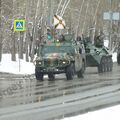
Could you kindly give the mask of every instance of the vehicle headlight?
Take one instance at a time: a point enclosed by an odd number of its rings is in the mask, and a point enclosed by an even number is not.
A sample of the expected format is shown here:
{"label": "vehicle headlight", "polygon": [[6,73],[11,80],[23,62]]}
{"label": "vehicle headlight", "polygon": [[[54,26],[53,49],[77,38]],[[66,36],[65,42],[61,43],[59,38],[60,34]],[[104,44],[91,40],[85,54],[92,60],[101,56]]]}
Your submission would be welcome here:
{"label": "vehicle headlight", "polygon": [[37,66],[38,65],[42,65],[42,61],[36,61]]}
{"label": "vehicle headlight", "polygon": [[38,64],[41,65],[42,63],[43,62],[39,61]]}
{"label": "vehicle headlight", "polygon": [[66,61],[64,61],[61,63],[66,64]]}
{"label": "vehicle headlight", "polygon": [[98,54],[101,52],[97,51],[95,52]]}
{"label": "vehicle headlight", "polygon": [[63,60],[62,63],[64,65],[69,64],[69,61],[67,60]]}
{"label": "vehicle headlight", "polygon": [[67,60],[60,60],[59,63],[59,65],[65,65],[69,64],[69,61]]}

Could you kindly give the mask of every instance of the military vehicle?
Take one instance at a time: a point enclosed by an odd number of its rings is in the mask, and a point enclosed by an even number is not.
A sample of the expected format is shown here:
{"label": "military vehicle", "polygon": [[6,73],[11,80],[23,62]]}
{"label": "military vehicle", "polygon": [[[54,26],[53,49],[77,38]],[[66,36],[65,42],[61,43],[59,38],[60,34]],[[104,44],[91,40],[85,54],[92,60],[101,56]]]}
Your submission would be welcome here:
{"label": "military vehicle", "polygon": [[52,80],[56,79],[55,78],[55,74],[65,73],[67,80],[69,80],[73,79],[74,75],[77,74],[78,78],[83,77],[83,75],[85,68],[85,62],[86,64],[85,57],[85,51],[83,47],[81,45],[79,41],[75,41],[74,36],[73,34],[63,34],[65,35],[60,35],[55,39],[47,40],[46,43],[43,44],[39,46],[36,59],[35,62],[36,62],[35,67],[35,75],[37,80],[43,80],[44,75],[47,74],[49,79]]}
{"label": "military vehicle", "polygon": [[86,66],[93,67],[98,67],[98,72],[101,73],[105,72],[112,71],[113,63],[112,58],[112,54],[110,54],[109,50],[103,45],[103,41],[101,41],[99,37],[96,37],[94,44],[92,42],[90,39],[90,37],[82,38],[85,40],[83,40],[84,42],[86,54]]}
{"label": "military vehicle", "polygon": [[120,41],[119,43],[117,53],[117,63],[120,64]]}

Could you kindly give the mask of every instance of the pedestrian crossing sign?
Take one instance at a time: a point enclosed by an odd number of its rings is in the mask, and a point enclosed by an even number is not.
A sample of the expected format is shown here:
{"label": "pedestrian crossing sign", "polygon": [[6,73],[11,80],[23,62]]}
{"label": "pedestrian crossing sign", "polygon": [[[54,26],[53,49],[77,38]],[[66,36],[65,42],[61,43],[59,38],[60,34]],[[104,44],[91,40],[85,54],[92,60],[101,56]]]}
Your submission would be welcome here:
{"label": "pedestrian crossing sign", "polygon": [[25,20],[14,20],[14,30],[15,32],[20,31],[25,31]]}

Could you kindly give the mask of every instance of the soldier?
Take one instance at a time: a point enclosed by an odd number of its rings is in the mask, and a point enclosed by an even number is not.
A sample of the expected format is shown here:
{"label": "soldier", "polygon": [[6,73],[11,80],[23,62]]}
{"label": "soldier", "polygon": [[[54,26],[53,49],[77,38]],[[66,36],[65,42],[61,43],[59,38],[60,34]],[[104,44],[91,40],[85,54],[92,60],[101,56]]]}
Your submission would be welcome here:
{"label": "soldier", "polygon": [[96,32],[95,34],[94,43],[96,47],[102,47],[104,44],[103,40],[104,42],[104,34],[101,30],[98,34]]}

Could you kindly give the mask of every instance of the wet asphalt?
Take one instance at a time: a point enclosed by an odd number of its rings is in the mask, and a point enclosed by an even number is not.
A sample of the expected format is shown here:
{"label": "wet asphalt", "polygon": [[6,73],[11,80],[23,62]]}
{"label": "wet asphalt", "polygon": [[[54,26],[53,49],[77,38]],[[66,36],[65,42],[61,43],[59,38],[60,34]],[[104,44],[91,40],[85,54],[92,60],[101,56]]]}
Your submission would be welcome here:
{"label": "wet asphalt", "polygon": [[[0,109],[5,108],[10,108],[8,107],[27,105],[33,104],[42,103],[46,102],[46,106],[48,101],[50,106],[52,104],[52,100],[55,100],[53,104],[63,103],[67,101],[68,103],[72,102],[73,103],[80,100],[86,100],[89,98],[91,99],[99,97],[103,96],[106,100],[109,99],[105,96],[109,96],[111,99],[111,101],[109,101],[109,106],[115,104],[119,104],[120,100],[114,100],[112,96],[116,97],[119,93],[120,77],[120,66],[117,65],[117,63],[114,63],[113,71],[111,72],[102,73],[98,74],[96,66],[95,68],[88,67],[85,72],[84,78],[79,79],[75,76],[76,77],[72,80],[66,80],[66,78],[64,74],[58,75],[56,75],[56,79],[52,81],[48,80],[47,76],[44,77],[44,81],[37,81],[35,78],[34,74],[30,75],[17,75],[6,73],[0,73]],[[106,101],[102,102],[101,106],[106,105],[104,104],[108,105]],[[94,106],[95,109],[97,107],[99,103],[96,103],[96,107]],[[63,98],[61,100],[61,102],[59,98]],[[56,100],[59,99],[58,101]],[[100,104],[99,107],[100,109]]]}

